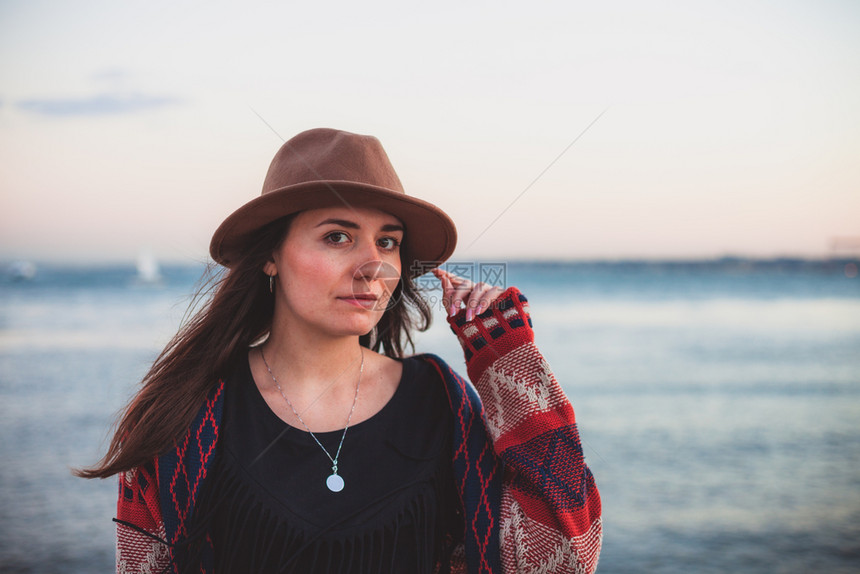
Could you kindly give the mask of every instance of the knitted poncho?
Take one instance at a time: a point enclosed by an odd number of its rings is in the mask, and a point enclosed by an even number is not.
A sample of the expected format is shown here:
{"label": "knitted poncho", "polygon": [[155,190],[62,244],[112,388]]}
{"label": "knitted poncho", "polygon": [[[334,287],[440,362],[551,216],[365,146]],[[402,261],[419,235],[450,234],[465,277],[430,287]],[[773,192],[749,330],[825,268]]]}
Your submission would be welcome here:
{"label": "knitted poncho", "polygon": [[[464,521],[464,542],[450,566],[452,573],[475,574],[531,573],[552,574],[591,573],[596,569],[602,536],[600,496],[583,456],[572,407],[535,344],[526,298],[515,288],[509,288],[484,313],[467,322],[463,311],[448,320],[464,349],[471,385],[435,355],[420,356],[436,367],[446,388],[455,423],[452,460]],[[117,517],[117,572],[173,572],[172,556],[187,542],[189,535],[205,537],[205,533],[189,533],[189,522],[216,448],[223,401],[223,381],[217,382],[186,434],[174,447],[148,464],[121,475]],[[204,557],[200,572],[211,572],[213,565]]]}

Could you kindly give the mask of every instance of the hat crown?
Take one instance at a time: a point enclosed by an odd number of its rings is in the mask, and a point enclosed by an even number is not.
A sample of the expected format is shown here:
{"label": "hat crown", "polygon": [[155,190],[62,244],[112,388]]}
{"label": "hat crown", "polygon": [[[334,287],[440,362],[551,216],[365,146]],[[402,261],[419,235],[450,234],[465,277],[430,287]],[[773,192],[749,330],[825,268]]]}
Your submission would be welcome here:
{"label": "hat crown", "polygon": [[293,185],[310,182],[355,182],[383,188],[405,194],[402,184],[379,140],[374,137],[325,128],[319,128],[302,132],[283,144],[272,161],[263,184],[262,195]]}

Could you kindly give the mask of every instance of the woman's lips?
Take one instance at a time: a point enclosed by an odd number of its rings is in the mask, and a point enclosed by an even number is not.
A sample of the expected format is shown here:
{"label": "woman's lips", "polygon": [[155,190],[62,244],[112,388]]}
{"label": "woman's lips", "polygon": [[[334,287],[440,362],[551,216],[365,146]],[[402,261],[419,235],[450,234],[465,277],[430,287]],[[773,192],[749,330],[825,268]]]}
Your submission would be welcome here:
{"label": "woman's lips", "polygon": [[376,294],[368,293],[366,294],[353,294],[344,297],[340,297],[341,300],[358,307],[366,309],[373,309],[377,304],[379,298]]}

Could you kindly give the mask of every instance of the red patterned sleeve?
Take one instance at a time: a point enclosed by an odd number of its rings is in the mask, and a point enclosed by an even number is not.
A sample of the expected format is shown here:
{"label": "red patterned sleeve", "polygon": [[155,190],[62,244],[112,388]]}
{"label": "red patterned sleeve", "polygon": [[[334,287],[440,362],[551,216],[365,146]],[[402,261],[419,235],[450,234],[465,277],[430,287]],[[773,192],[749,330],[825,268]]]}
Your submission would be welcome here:
{"label": "red patterned sleeve", "polygon": [[116,561],[117,573],[156,573],[165,572],[170,560],[168,547],[165,542],[165,529],[161,517],[155,462],[144,466],[119,474],[119,492],[116,521],[117,525],[117,544]]}
{"label": "red patterned sleeve", "polygon": [[464,310],[448,320],[464,349],[469,377],[480,394],[484,406],[486,423],[496,451],[505,465],[501,531],[502,564],[504,573],[532,572],[555,573],[593,573],[596,567],[602,540],[601,501],[592,475],[585,463],[572,406],[535,344],[526,298],[515,288],[508,288],[494,303],[491,309],[467,323]]}

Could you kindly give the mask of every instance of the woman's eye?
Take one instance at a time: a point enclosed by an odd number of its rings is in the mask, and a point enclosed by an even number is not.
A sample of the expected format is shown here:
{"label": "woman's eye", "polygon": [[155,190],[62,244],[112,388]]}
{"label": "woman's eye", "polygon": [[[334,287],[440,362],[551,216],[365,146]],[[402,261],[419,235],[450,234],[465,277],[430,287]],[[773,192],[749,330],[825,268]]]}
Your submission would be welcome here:
{"label": "woman's eye", "polygon": [[393,250],[397,248],[400,244],[395,238],[391,237],[387,237],[379,240],[379,245],[384,249]]}
{"label": "woman's eye", "polygon": [[329,242],[336,244],[341,244],[347,242],[349,238],[347,234],[342,232],[334,232],[327,235],[326,238]]}

